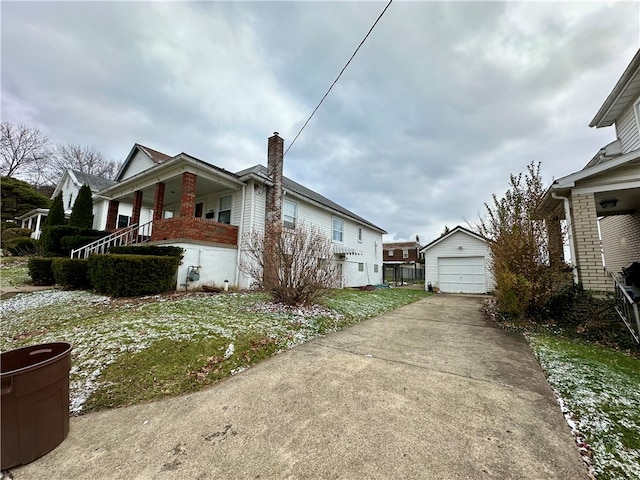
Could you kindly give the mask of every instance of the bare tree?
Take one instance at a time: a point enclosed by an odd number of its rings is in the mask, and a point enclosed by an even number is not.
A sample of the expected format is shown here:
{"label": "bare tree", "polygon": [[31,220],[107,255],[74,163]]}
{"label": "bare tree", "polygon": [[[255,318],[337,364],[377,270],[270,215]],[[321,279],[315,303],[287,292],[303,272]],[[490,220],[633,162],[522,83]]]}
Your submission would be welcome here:
{"label": "bare tree", "polygon": [[0,158],[0,174],[9,177],[21,177],[35,184],[39,183],[39,174],[42,165],[46,164],[51,153],[49,139],[35,127],[29,127],[22,125],[15,126],[8,122],[2,122],[1,127]]}
{"label": "bare tree", "polygon": [[[293,229],[284,229],[278,226],[268,227],[275,230],[265,234],[255,231],[244,236],[242,243],[242,251],[245,255],[240,264],[241,271],[253,278],[257,286],[271,293],[275,302],[291,305],[312,304],[331,289],[339,286],[339,279],[336,264],[332,261],[333,255],[331,241],[316,227],[299,224]],[[274,272],[266,276],[265,272]]]}
{"label": "bare tree", "polygon": [[94,175],[104,178],[113,179],[117,173],[119,165],[115,161],[106,159],[102,153],[95,147],[89,146],[74,145],[75,144],[57,144],[51,159],[43,176],[52,182],[56,182],[64,173],[68,168],[82,173]]}

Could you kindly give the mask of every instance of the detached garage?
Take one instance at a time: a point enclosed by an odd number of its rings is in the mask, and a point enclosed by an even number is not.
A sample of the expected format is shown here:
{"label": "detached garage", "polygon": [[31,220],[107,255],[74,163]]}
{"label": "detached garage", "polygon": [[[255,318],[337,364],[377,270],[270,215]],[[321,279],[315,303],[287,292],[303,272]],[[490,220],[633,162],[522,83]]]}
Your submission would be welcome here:
{"label": "detached garage", "polygon": [[490,252],[486,239],[479,235],[462,227],[458,226],[446,234],[430,243],[421,249],[425,259],[425,290],[429,283],[443,292],[452,293],[486,293],[492,291],[494,287],[494,281],[490,266]]}

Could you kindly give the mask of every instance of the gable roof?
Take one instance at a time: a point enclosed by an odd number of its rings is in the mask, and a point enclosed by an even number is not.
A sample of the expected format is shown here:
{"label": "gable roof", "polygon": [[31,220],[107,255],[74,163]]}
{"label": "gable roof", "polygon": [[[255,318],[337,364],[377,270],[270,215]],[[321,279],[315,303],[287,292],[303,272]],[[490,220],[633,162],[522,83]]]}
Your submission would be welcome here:
{"label": "gable roof", "polygon": [[63,188],[64,184],[69,177],[76,187],[81,187],[86,184],[90,187],[92,193],[96,193],[116,184],[116,181],[97,176],[80,172],[75,170],[67,169],[59,180],[52,194],[51,199],[55,198]]}
{"label": "gable roof", "polygon": [[[386,231],[338,204],[334,202],[314,191],[284,176],[283,177],[283,187],[285,190],[298,195],[337,212],[350,218],[362,224],[370,227],[383,233],[387,233]],[[240,179],[250,176],[266,181],[270,182],[271,180],[267,173],[268,171],[266,167],[259,164],[235,173]]]}
{"label": "gable roof", "polygon": [[161,164],[174,157],[142,145],[137,143],[135,143],[125,160],[120,167],[115,177],[117,181],[121,180],[121,177],[124,173],[135,156],[136,152],[140,151],[144,153],[152,162],[156,164]]}
{"label": "gable roof", "polygon": [[487,239],[481,235],[473,232],[461,226],[457,226],[452,229],[446,234],[434,240],[420,249],[421,252],[424,252],[440,243],[455,234],[459,232],[468,235],[481,241],[486,243]]}
{"label": "gable roof", "polygon": [[640,50],[638,50],[607,98],[596,114],[589,126],[598,128],[612,125],[622,112],[640,93]]}

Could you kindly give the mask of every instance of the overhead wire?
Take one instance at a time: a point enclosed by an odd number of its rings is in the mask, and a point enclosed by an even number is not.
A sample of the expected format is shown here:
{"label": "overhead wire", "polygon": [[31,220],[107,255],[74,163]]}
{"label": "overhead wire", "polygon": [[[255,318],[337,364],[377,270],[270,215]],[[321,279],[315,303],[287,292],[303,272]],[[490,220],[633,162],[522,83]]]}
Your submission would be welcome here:
{"label": "overhead wire", "polygon": [[320,101],[287,148],[283,154],[283,158],[295,143],[296,141],[324,101],[338,81],[344,72],[356,55],[375,27],[387,10],[393,1],[394,0],[389,0],[389,1],[383,10],[377,18],[367,33],[338,75]]}

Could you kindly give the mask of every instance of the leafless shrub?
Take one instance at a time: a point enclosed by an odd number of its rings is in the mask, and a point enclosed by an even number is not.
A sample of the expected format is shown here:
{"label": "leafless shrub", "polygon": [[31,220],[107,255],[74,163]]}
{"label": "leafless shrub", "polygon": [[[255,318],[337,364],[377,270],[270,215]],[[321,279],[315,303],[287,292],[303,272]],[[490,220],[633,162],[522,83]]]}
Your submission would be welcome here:
{"label": "leafless shrub", "polygon": [[244,237],[242,243],[243,258],[240,263],[240,270],[253,278],[257,286],[271,293],[275,302],[291,305],[306,305],[314,303],[331,289],[340,285],[336,265],[332,260],[333,256],[331,242],[317,227],[300,224],[293,229],[285,229],[278,225],[268,227],[265,233],[254,231]]}

